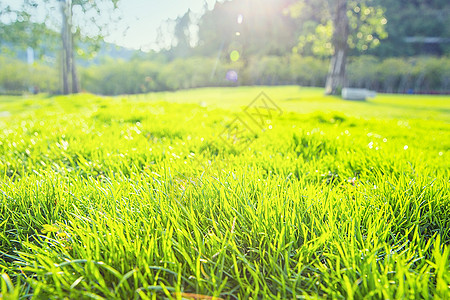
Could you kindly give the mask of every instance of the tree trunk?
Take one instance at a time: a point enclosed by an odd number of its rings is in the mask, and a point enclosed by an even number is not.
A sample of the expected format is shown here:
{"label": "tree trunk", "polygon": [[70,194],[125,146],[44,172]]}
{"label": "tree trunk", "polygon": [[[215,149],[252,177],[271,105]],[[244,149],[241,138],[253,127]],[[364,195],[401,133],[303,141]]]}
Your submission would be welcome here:
{"label": "tree trunk", "polygon": [[69,49],[67,31],[68,27],[67,12],[67,6],[65,1],[61,1],[62,24],[61,34],[62,44],[61,60],[62,66],[61,70],[63,90],[63,94],[69,94],[69,75],[68,77],[69,72],[70,64],[68,60],[68,47]]}
{"label": "tree trunk", "polygon": [[73,49],[74,47],[73,41],[72,24],[72,7],[71,0],[61,0],[62,24],[61,36],[62,40],[62,74],[63,94],[75,93],[79,93],[79,87],[78,78],[76,73],[76,69]]}
{"label": "tree trunk", "polygon": [[348,47],[349,23],[347,15],[347,0],[337,0],[336,3],[333,21],[334,30],[332,40],[334,48],[334,53],[331,59],[325,87],[325,93],[328,95],[339,95],[345,83],[345,75]]}
{"label": "tree trunk", "polygon": [[71,54],[71,61],[72,69],[71,67],[72,75],[72,93],[79,93],[80,90],[78,77],[77,74],[76,63],[74,53],[74,49],[75,47],[74,42],[74,38],[72,32],[71,34],[71,46],[70,50]]}

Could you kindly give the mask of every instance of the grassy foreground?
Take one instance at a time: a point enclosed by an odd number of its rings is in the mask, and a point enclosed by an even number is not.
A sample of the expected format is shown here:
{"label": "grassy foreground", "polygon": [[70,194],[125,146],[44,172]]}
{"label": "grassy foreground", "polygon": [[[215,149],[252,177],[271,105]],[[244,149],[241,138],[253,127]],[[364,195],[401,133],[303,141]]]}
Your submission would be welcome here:
{"label": "grassy foreground", "polygon": [[[379,95],[376,99],[362,103],[322,97],[322,90],[293,87],[210,89],[110,98],[87,95],[64,97],[0,98],[0,298],[68,299],[284,299],[288,298],[379,299],[450,299],[450,97],[439,97]],[[259,98],[251,103],[262,90],[274,101]]]}

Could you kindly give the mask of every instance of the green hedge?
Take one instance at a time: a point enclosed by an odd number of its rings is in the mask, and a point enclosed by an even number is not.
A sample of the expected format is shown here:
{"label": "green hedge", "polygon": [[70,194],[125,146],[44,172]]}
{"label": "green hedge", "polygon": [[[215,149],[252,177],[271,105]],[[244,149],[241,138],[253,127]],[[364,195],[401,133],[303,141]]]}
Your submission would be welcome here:
{"label": "green hedge", "polygon": [[[84,91],[100,94],[110,95],[144,93],[154,91],[175,90],[211,86],[264,85],[283,85],[292,84],[304,86],[324,86],[328,67],[328,61],[312,57],[304,57],[294,54],[286,56],[272,56],[252,57],[232,63],[227,59],[196,57],[174,60],[170,62],[153,61],[135,58],[129,61],[115,60],[106,60],[99,65],[94,65],[80,69],[81,86]],[[381,92],[408,93],[450,93],[450,57],[421,57],[381,59],[371,56],[350,57],[347,68],[347,86],[366,88]],[[59,91],[58,69],[41,64],[28,65],[22,62],[0,56],[0,93],[18,93],[28,91],[36,85],[40,91],[54,93]],[[237,71],[238,77],[237,82],[226,80],[226,73],[231,70]]]}
{"label": "green hedge", "polygon": [[114,61],[110,60],[100,65],[92,66],[85,68],[81,70],[81,81],[83,89],[93,93],[112,95],[142,93],[153,91],[173,90],[212,86],[228,86],[233,84],[225,79],[226,70],[233,67],[223,64],[217,64],[214,58],[201,58],[197,57],[187,59],[177,59],[168,63],[155,62],[135,59],[130,61]]}
{"label": "green hedge", "polygon": [[383,60],[370,56],[362,56],[349,59],[347,76],[348,86],[367,88],[383,92],[406,93],[410,92],[419,93],[425,92],[430,93],[436,92],[450,93],[450,58],[446,57],[439,58],[435,57],[388,58]]}
{"label": "green hedge", "polygon": [[[108,61],[100,65],[89,67],[81,70],[82,88],[90,92],[113,95],[139,93],[154,91],[173,90],[212,86],[261,85],[271,85],[294,84],[309,86],[322,86],[325,81],[327,66],[327,62],[311,57],[304,58],[296,56],[283,57],[275,56],[265,56],[263,57],[253,57],[246,61],[241,60],[236,62],[222,61],[215,58],[195,57],[184,59],[177,59],[165,64],[142,60],[120,61]],[[231,70],[238,72],[238,82],[226,80],[226,73]]]}
{"label": "green hedge", "polygon": [[41,91],[52,93],[57,93],[59,89],[59,79],[58,70],[52,67],[42,64],[36,63],[32,65],[29,65],[21,61],[7,57],[0,57],[0,94],[19,94],[31,91],[36,87]]}
{"label": "green hedge", "polygon": [[[302,57],[298,55],[274,56],[252,57],[245,61],[231,62],[224,60],[218,61],[214,58],[202,58],[198,57],[183,59],[177,59],[166,64],[140,60],[107,62],[98,66],[92,66],[83,70],[82,75],[82,86],[88,91],[103,94],[125,94],[155,91],[184,89],[209,86],[260,85],[283,85],[292,84],[304,86],[324,86],[328,67],[328,61],[312,57]],[[366,88],[381,92],[398,93],[450,93],[450,58],[424,57],[400,58],[388,58],[383,60],[370,56],[350,57],[347,68],[347,86]],[[234,83],[226,80],[225,76],[228,70],[235,70],[238,74],[238,82]]]}

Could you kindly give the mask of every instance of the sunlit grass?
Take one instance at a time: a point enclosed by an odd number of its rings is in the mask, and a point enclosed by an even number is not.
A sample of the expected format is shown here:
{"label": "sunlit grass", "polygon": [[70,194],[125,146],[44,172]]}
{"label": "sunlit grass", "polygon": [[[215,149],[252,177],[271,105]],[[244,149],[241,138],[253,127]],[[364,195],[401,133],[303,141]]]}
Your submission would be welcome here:
{"label": "sunlit grass", "polygon": [[[15,299],[20,296],[42,298],[152,299],[169,298],[201,299],[205,296],[227,299],[268,298],[450,298],[450,200],[449,196],[450,102],[448,97],[435,97],[382,95],[368,102],[349,102],[323,96],[323,90],[293,87],[253,88],[206,89],[113,98],[85,95],[20,99],[0,96],[0,110],[11,113],[0,118],[0,265],[2,298]],[[282,116],[274,116],[265,131],[255,130],[251,142],[238,151],[218,137],[237,115],[249,122],[242,110],[262,89],[284,110]]]}
{"label": "sunlit grass", "polygon": [[[375,98],[364,102],[352,101],[342,101],[337,97],[324,97],[324,89],[292,86],[270,87],[257,87],[244,87],[224,89],[220,88],[207,88],[165,93],[155,93],[145,96],[150,99],[181,103],[195,103],[204,102],[211,106],[234,110],[238,110],[249,103],[252,98],[259,94],[263,90],[286,110],[301,113],[308,113],[317,111],[326,112],[338,111],[355,117],[372,118],[398,118],[436,119],[445,121],[450,119],[449,96],[398,95],[390,94],[380,94]],[[144,97],[140,95],[138,99]]]}

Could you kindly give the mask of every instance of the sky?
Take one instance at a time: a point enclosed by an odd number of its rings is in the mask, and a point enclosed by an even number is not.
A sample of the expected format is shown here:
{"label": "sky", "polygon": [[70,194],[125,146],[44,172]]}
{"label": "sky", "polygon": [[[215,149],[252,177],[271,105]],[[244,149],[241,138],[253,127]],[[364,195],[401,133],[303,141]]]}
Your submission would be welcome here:
{"label": "sky", "polygon": [[119,7],[121,11],[122,18],[117,25],[118,29],[115,31],[105,40],[129,48],[147,50],[159,48],[155,42],[157,35],[157,29],[168,18],[173,19],[184,14],[189,8],[194,13],[199,14],[203,12],[205,3],[208,5],[208,9],[212,9],[216,1],[214,0],[120,0]]}
{"label": "sky", "polygon": [[[113,26],[114,30],[110,30],[109,36],[105,37],[106,41],[128,48],[147,51],[151,49],[159,50],[156,42],[158,28],[168,19],[175,19],[179,16],[181,16],[190,9],[192,13],[200,16],[204,11],[206,3],[208,9],[213,9],[216,0],[119,0],[119,6],[121,19]],[[35,21],[42,22],[45,15],[52,14],[57,19],[56,23],[60,22],[60,14],[57,0],[49,0],[48,4],[43,4],[44,0],[35,0],[38,5],[34,18]],[[24,0],[0,0],[1,6],[9,5],[13,8],[19,8]],[[57,28],[57,25],[48,24],[49,27]],[[74,23],[76,23],[76,13],[74,10]]]}

